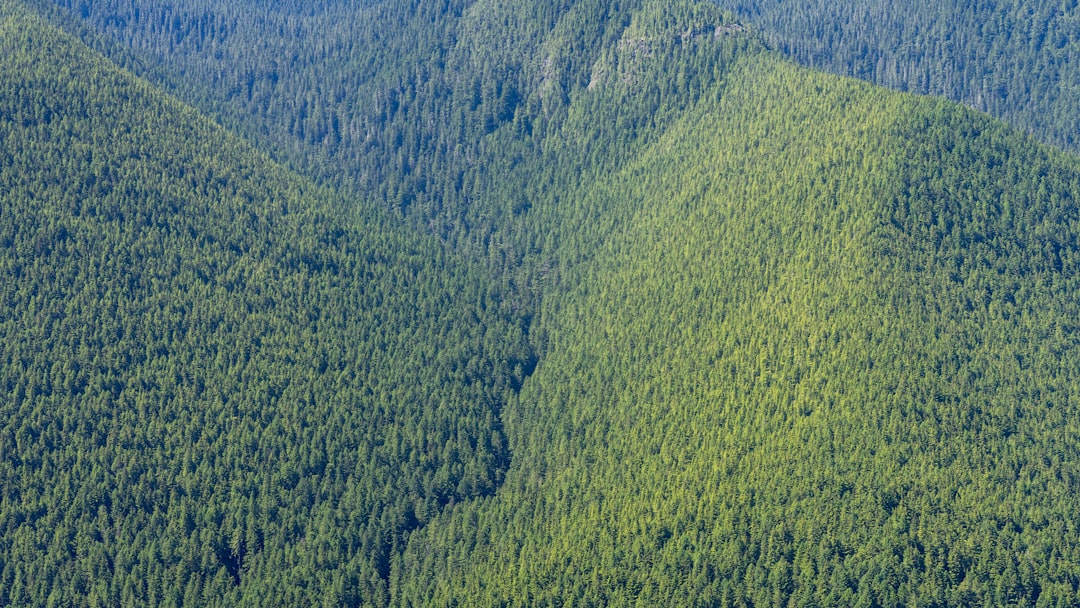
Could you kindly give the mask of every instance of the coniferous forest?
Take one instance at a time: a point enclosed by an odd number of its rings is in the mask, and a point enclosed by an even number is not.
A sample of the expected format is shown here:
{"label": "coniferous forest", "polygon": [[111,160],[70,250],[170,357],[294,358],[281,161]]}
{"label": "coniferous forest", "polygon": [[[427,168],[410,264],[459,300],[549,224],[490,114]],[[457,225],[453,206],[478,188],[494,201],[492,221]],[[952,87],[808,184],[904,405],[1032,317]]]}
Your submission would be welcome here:
{"label": "coniferous forest", "polygon": [[821,607],[1078,606],[1080,598],[1080,161],[1075,152],[1080,131],[1080,10],[1075,1],[925,4],[641,0],[439,1],[0,0],[0,606],[626,606]]}
{"label": "coniferous forest", "polygon": [[1043,140],[1076,151],[1080,146],[1080,34],[1080,9],[1074,0],[1035,2],[1024,0],[953,0],[946,2],[916,0],[900,5],[884,1],[760,0],[717,0],[718,4],[753,22],[776,47],[800,62],[909,91],[941,95],[1005,119]]}

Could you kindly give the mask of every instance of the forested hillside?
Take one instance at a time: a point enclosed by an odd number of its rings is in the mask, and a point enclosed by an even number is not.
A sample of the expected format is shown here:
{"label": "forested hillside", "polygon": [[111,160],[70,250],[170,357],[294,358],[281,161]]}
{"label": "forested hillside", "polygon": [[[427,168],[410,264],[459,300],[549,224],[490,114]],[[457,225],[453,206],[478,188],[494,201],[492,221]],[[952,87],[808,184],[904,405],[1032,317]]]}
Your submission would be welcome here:
{"label": "forested hillside", "polygon": [[714,0],[760,28],[775,46],[804,64],[865,79],[894,88],[944,96],[995,115],[1037,135],[1042,140],[1074,150],[1080,149],[1080,4],[1075,0],[1049,1],[1011,0],[914,0],[900,4],[883,0]]}
{"label": "forested hillside", "polygon": [[973,110],[807,69],[782,58],[763,12],[741,22],[711,3],[677,0],[272,2],[0,0],[0,303],[0,603],[102,605],[598,606],[1068,606],[1080,604],[1078,369],[1080,160]]}
{"label": "forested hillside", "polygon": [[[467,0],[352,3],[333,0],[316,5],[275,0],[256,9],[226,0],[185,0],[177,2],[103,0],[90,3],[56,2],[62,9],[54,18],[225,124],[257,142],[305,174],[399,209],[416,226],[446,238],[460,251],[490,259],[498,272],[519,265],[526,255],[518,235],[525,211],[542,203],[558,204],[569,183],[617,165],[625,151],[674,115],[739,45],[750,43],[739,26],[705,3],[587,0],[518,4],[492,0]],[[606,80],[619,80],[620,94],[599,96],[590,93]],[[647,4],[650,23],[635,26]],[[581,129],[604,140],[586,138]]]}
{"label": "forested hillside", "polygon": [[726,76],[726,85],[708,90],[665,134],[620,170],[598,179],[580,205],[625,212],[592,259],[567,271],[564,293],[545,296],[537,329],[548,335],[549,348],[506,421],[514,458],[507,482],[495,497],[457,506],[412,536],[396,585],[403,604],[442,605],[950,606],[1073,605],[1077,603],[1076,485],[1080,472],[1076,426],[1079,353],[1076,346],[1080,164],[971,111],[792,67],[766,54],[748,52]]}
{"label": "forested hillside", "polygon": [[284,170],[195,113],[115,67],[8,0],[0,4],[0,477],[0,605],[53,605],[385,605],[390,561],[408,534],[450,503],[495,492],[510,459],[499,416],[506,398],[519,386],[530,359],[520,328],[501,320],[501,296],[481,273],[372,206],[353,203],[351,212],[335,196]]}

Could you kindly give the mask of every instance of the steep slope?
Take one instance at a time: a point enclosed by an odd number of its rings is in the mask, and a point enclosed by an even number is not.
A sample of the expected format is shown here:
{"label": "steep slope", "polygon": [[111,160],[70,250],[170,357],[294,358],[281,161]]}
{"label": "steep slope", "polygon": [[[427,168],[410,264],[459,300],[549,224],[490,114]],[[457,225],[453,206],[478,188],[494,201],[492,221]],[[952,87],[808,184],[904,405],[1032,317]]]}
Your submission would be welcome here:
{"label": "steep slope", "polygon": [[546,354],[505,419],[515,457],[506,482],[495,497],[453,508],[413,535],[392,592],[402,605],[931,606],[1074,605],[1079,599],[1076,484],[1079,478],[1077,309],[1080,164],[970,110],[792,67],[765,53],[749,53],[667,131],[621,170],[597,177],[580,206],[628,211],[589,259],[566,271],[561,289],[546,293],[535,329],[548,337]]}
{"label": "steep slope", "polygon": [[129,605],[384,605],[391,558],[408,534],[445,505],[494,492],[510,459],[499,416],[503,402],[520,383],[529,358],[521,330],[502,320],[501,297],[483,274],[369,205],[345,202],[270,161],[191,110],[117,68],[10,0],[0,2],[0,426],[0,605]]}
{"label": "steep slope", "polygon": [[[383,3],[248,7],[210,1],[163,4],[86,3],[77,14],[158,59],[176,91],[207,102],[223,120],[305,168],[370,192],[501,273],[509,289],[496,291],[473,269],[371,209],[346,222],[336,213],[343,202],[262,159],[195,116],[94,59],[113,85],[89,84],[73,42],[23,15],[4,22],[4,198],[6,263],[3,384],[15,405],[5,414],[2,590],[34,604],[54,593],[101,603],[488,605],[1073,605],[1079,602],[1076,401],[1078,162],[966,109],[799,69],[780,61],[713,6],[689,2]],[[534,374],[520,332],[498,320],[500,311],[523,316],[541,359]],[[334,116],[360,147],[335,148]],[[315,33],[330,22],[341,23],[322,48]]]}
{"label": "steep slope", "polygon": [[715,0],[719,4],[762,28],[777,47],[804,64],[866,79],[894,88],[945,96],[999,116],[1053,144],[1076,150],[1080,145],[1080,24],[1080,5],[1072,0],[1054,2],[950,0],[945,2],[918,0],[900,6],[887,1],[761,0]]}
{"label": "steep slope", "polygon": [[[515,269],[540,250],[523,227],[532,208],[554,205],[579,176],[616,167],[640,139],[647,140],[705,83],[711,83],[734,47],[751,41],[712,6],[686,2],[580,0],[522,4],[491,0],[425,2],[319,3],[316,7],[288,2],[263,3],[256,8],[222,0],[59,2],[70,19],[98,34],[139,56],[153,80],[315,178],[342,185],[403,212],[415,226],[446,238],[457,251],[488,260],[495,270]],[[598,83],[609,77],[621,79],[622,90],[594,96]],[[639,17],[646,5],[665,9],[647,11],[655,22],[642,31]],[[616,131],[597,128],[606,122],[620,125]],[[65,22],[63,9],[52,18]],[[528,271],[517,282],[532,280]]]}
{"label": "steep slope", "polygon": [[219,0],[198,0],[175,2],[109,0],[91,3],[55,2],[73,17],[145,58],[153,77],[186,100],[219,117],[231,127],[268,144],[307,173],[353,184],[401,208],[411,207],[434,216],[452,176],[470,163],[482,138],[523,110],[533,118],[542,103],[552,110],[563,104],[569,87],[580,82],[605,36],[604,27],[628,19],[638,1],[615,9],[600,1],[531,3],[526,6],[490,0],[465,0],[350,3],[333,0],[316,4],[278,1],[252,6]]}
{"label": "steep slope", "polygon": [[[521,243],[493,251],[490,234],[517,219],[492,216],[505,200],[490,200],[468,187],[476,167],[487,167],[486,151],[520,139],[526,141],[519,162],[536,172],[543,148],[562,124],[564,113],[589,87],[597,57],[614,51],[625,27],[647,2],[586,0],[516,4],[492,0],[429,2],[299,3],[280,1],[253,5],[219,0],[159,0],[117,1],[40,0],[68,11],[74,20],[143,58],[147,75],[310,176],[342,185],[402,210],[419,225],[449,239],[471,254],[499,257],[521,255]],[[889,2],[795,2],[720,0],[716,2],[765,34],[771,44],[803,63],[908,91],[943,95],[1000,117],[1056,145],[1075,149],[1080,128],[1080,16],[1076,3],[921,1],[898,8]],[[671,2],[669,11],[681,12],[689,3]]]}

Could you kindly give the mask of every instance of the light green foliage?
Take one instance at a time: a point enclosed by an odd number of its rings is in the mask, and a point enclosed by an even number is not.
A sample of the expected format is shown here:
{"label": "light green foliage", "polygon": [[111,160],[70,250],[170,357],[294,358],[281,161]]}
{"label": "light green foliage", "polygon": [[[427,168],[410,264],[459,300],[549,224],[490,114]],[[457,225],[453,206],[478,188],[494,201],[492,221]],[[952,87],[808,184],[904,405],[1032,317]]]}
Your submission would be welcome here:
{"label": "light green foliage", "polygon": [[1080,602],[1076,353],[1080,162],[963,107],[795,67],[712,4],[684,1],[270,3],[266,6],[213,0],[71,3],[38,11],[321,182],[308,183],[5,0],[0,75],[2,299],[0,470],[0,599],[16,603],[349,605],[440,606],[1067,606]]}
{"label": "light green foliage", "polygon": [[791,67],[768,56],[750,54],[674,123],[619,170],[584,189],[586,208],[618,209],[619,219],[586,261],[567,270],[563,292],[544,295],[539,316],[549,347],[507,421],[514,461],[507,482],[494,499],[458,506],[412,536],[399,593],[430,605],[644,605],[797,606],[1009,605],[1076,601],[1076,545],[1070,542],[1079,513],[1072,495],[1080,447],[1075,434],[1077,355],[1075,335],[1079,174],[1076,160],[1047,150],[973,112]]}

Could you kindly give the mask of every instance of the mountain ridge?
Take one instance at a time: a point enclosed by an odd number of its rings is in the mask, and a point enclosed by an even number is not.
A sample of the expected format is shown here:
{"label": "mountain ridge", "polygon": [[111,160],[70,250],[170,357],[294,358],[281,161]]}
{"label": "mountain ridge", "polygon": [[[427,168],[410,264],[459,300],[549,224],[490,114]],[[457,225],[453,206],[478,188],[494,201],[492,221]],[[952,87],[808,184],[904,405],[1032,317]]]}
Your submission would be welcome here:
{"label": "mountain ridge", "polygon": [[[495,498],[450,510],[412,539],[400,596],[442,606],[466,599],[482,604],[826,605],[1004,605],[1016,597],[1067,604],[1076,597],[1067,558],[1049,564],[1029,552],[1066,534],[1075,442],[1059,434],[1073,405],[1074,341],[1068,323],[1078,312],[1067,295],[1075,284],[1076,161],[975,114],[932,99],[895,94],[758,58],[735,68],[717,104],[709,94],[649,150],[595,190],[636,210],[567,281],[567,292],[542,300],[541,325],[551,343],[508,420],[516,457],[505,486]],[[993,206],[995,180],[1006,194],[1022,192],[1028,167],[1065,180],[1040,182],[1058,194],[1034,196],[1024,224]],[[1003,584],[999,560],[1012,561],[1015,549],[1045,567]],[[1042,277],[1026,293],[1007,290],[1009,273],[1022,271]],[[943,230],[951,218],[959,227],[996,226],[999,235],[975,237]],[[465,545],[484,558],[458,562],[443,556]],[[1039,489],[1041,524],[1031,519],[1033,480]],[[955,570],[931,567],[937,559],[967,565]],[[1060,456],[1043,464],[1037,444]],[[1028,231],[1047,238],[1037,246],[1026,244]]]}
{"label": "mountain ridge", "polygon": [[[1080,162],[974,111],[793,66],[712,6],[687,2],[541,4],[523,18],[510,4],[474,2],[452,29],[423,32],[435,48],[452,32],[548,32],[540,43],[503,59],[540,68],[534,88],[500,86],[485,38],[461,40],[462,83],[443,99],[378,97],[404,173],[373,201],[313,184],[51,28],[10,0],[2,0],[6,51],[0,58],[0,168],[5,316],[0,385],[12,399],[0,430],[0,597],[4,602],[208,605],[922,605],[1071,605],[1080,595],[1073,489],[1080,476],[1075,414]],[[395,215],[399,195],[443,206]],[[426,87],[420,67],[398,83]]]}
{"label": "mountain ridge", "polygon": [[371,204],[344,205],[336,194],[288,172],[208,120],[99,57],[15,3],[5,1],[0,14],[0,138],[5,142],[0,170],[4,334],[0,371],[3,409],[0,528],[0,603],[168,604],[304,603],[311,593],[346,604],[384,603],[390,558],[405,536],[446,504],[494,492],[509,461],[499,417],[503,402],[519,387],[530,356],[522,331],[500,312],[502,297],[483,272]]}

